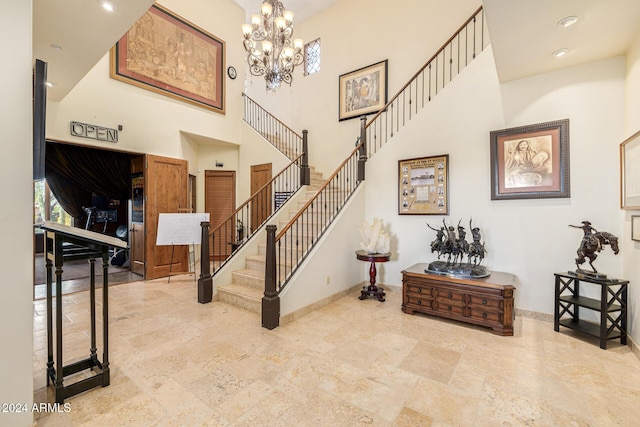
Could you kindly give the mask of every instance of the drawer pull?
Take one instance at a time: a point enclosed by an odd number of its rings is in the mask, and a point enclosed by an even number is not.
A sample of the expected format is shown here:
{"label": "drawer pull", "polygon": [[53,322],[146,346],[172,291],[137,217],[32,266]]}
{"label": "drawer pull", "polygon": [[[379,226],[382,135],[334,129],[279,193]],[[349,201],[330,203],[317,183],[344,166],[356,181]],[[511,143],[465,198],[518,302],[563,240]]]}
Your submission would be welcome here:
{"label": "drawer pull", "polygon": [[448,298],[452,298],[452,294],[450,292],[448,295]]}
{"label": "drawer pull", "polygon": [[485,318],[487,317],[487,313],[482,313],[482,317]]}
{"label": "drawer pull", "polygon": [[421,293],[422,292],[422,288],[418,288],[418,293]]}
{"label": "drawer pull", "polygon": [[452,309],[451,305],[450,307],[449,305],[447,308],[448,311],[451,311]]}
{"label": "drawer pull", "polygon": [[418,300],[418,305],[421,305],[422,303],[422,301],[420,300]]}
{"label": "drawer pull", "polygon": [[486,305],[487,304],[487,300],[485,299],[483,299],[482,302],[483,305]]}

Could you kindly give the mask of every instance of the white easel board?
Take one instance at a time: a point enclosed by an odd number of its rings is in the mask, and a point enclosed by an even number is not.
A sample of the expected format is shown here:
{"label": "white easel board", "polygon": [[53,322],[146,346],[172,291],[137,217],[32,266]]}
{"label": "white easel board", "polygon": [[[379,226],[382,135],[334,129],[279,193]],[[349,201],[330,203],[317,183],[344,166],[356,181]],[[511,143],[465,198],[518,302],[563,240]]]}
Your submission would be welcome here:
{"label": "white easel board", "polygon": [[209,213],[160,213],[159,215],[156,245],[188,245],[201,243],[201,222],[209,222]]}

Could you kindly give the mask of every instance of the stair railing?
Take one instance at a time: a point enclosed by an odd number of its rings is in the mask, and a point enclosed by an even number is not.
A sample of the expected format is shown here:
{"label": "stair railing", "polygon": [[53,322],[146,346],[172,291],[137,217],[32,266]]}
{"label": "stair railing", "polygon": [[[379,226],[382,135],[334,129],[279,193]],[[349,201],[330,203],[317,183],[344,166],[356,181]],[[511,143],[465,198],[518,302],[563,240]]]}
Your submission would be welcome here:
{"label": "stair railing", "polygon": [[262,305],[262,326],[269,329],[273,329],[279,325],[279,295],[285,287],[292,275],[294,274],[353,194],[355,190],[364,177],[359,174],[359,158],[363,144],[359,143],[352,152],[314,195],[276,236],[276,225],[267,225],[267,246],[265,274],[265,292]]}
{"label": "stair railing", "polygon": [[415,74],[381,110],[370,119],[366,126],[366,151],[370,157],[378,150],[424,107],[488,45],[489,38],[485,36],[484,13],[480,6],[473,14]]}
{"label": "stair railing", "polygon": [[294,159],[303,153],[302,137],[271,114],[247,95],[243,93],[244,103],[244,121],[290,159]]}
{"label": "stair railing", "polygon": [[[256,233],[264,223],[270,219],[300,188],[310,184],[310,170],[308,162],[307,145],[307,131],[303,130],[303,146],[305,150],[235,210],[231,215],[209,232],[210,222],[201,222],[202,233],[200,277],[198,283],[198,302],[205,303],[212,301],[212,277],[232,258],[239,248],[246,244]],[[210,257],[214,259],[212,264]]]}
{"label": "stair railing", "polygon": [[349,199],[361,181],[365,180],[365,166],[367,159],[374,154],[441,90],[486,47],[483,10],[481,6],[400,90],[367,124],[366,116],[361,118],[361,129],[355,149],[339,167],[320,190],[276,236],[276,225],[266,225],[267,241],[265,275],[265,290],[262,302],[262,326],[270,330],[279,326],[280,308],[280,294],[290,279]]}

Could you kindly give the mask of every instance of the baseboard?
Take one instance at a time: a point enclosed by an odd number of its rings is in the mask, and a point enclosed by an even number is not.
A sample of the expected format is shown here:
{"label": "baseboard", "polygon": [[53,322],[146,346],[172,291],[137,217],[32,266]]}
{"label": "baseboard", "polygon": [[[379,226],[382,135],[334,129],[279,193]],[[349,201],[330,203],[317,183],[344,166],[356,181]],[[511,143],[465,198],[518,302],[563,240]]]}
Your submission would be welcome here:
{"label": "baseboard", "polygon": [[640,349],[638,345],[631,337],[627,335],[627,344],[630,348],[632,352],[636,357],[640,362]]}
{"label": "baseboard", "polygon": [[533,319],[548,322],[554,322],[554,315],[552,314],[543,313],[527,310],[516,308],[514,308],[515,317],[516,316],[525,318],[529,318]]}
{"label": "baseboard", "polygon": [[362,284],[359,284],[352,287],[329,296],[318,301],[286,315],[280,317],[280,324],[281,326],[288,323],[298,319],[329,304],[362,288]]}

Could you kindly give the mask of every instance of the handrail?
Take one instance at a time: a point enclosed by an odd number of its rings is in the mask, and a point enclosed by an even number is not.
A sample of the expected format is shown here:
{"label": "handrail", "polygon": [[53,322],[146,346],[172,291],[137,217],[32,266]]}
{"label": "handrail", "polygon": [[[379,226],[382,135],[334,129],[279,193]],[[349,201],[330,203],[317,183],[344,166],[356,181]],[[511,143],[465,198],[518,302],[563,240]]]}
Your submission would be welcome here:
{"label": "handrail", "polygon": [[301,265],[351,197],[362,180],[359,173],[359,165],[362,143],[359,143],[349,156],[322,186],[317,192],[287,224],[279,234],[275,237],[276,225],[266,225],[267,237],[265,272],[265,290],[262,302],[262,326],[269,329],[273,329],[279,325],[279,295],[285,288],[289,280]]}
{"label": "handrail", "polygon": [[[267,250],[265,272],[265,286],[262,315],[262,326],[269,329],[279,326],[280,305],[279,295],[304,260],[355,191],[357,187],[365,178],[364,168],[367,157],[375,154],[376,149],[393,136],[394,122],[394,110],[397,115],[395,126],[398,132],[400,128],[400,112],[402,108],[402,123],[404,127],[406,105],[408,105],[409,121],[412,117],[414,100],[419,99],[420,77],[422,77],[422,108],[428,88],[428,103],[432,99],[432,88],[437,95],[440,83],[444,86],[455,77],[453,73],[453,63],[454,59],[453,44],[457,38],[456,54],[457,62],[456,76],[461,71],[461,35],[464,31],[464,68],[468,65],[469,25],[473,23],[472,34],[472,61],[476,56],[476,39],[477,33],[476,22],[479,14],[482,24],[480,30],[480,52],[485,48],[483,8],[481,6],[400,90],[367,124],[366,116],[361,118],[361,132],[354,149],[318,191],[283,228],[276,236],[276,225],[267,225]],[[449,49],[449,75],[447,80],[445,64],[447,49]],[[437,75],[440,68],[438,59],[442,56],[442,76]],[[432,79],[432,65],[435,60],[435,83]],[[428,86],[425,85],[425,72],[428,68]],[[385,118],[385,132],[382,134],[382,122]],[[388,117],[389,113],[391,119],[390,136]],[[418,103],[415,102],[415,115],[418,111]]]}
{"label": "handrail", "polygon": [[[213,263],[212,276],[216,274],[231,258],[235,254],[237,249],[244,245],[255,235],[257,230],[278,211],[281,206],[304,185],[303,174],[303,169],[309,166],[304,164],[305,153],[302,153],[291,162],[243,203],[227,218],[217,226],[207,233],[213,250],[210,254],[217,258],[222,258]],[[209,262],[209,260],[202,259],[201,262]]]}
{"label": "handrail", "polygon": [[303,137],[289,127],[269,112],[243,92],[244,101],[244,121],[271,143],[275,147],[291,159],[303,153],[302,142]]}
{"label": "handrail", "polygon": [[276,241],[280,240],[283,236],[293,225],[304,212],[313,204],[318,195],[326,189],[334,180],[353,156],[360,150],[362,143],[359,143],[356,147],[346,159],[342,162],[331,176],[327,180],[317,191],[316,195],[308,200],[299,211],[280,232],[276,237]]}
{"label": "handrail", "polygon": [[[485,31],[483,7],[481,5],[435,53],[385,105],[384,107],[369,119],[365,126],[366,133],[360,136],[367,141],[366,152],[371,156],[394,135],[394,131],[398,132],[414,114],[427,103],[456,76],[485,48]],[[478,20],[482,24],[477,28]],[[406,116],[408,111],[408,120]]]}

